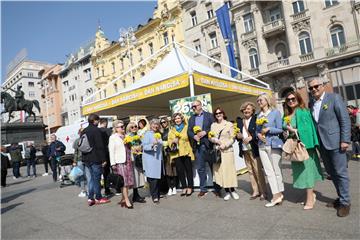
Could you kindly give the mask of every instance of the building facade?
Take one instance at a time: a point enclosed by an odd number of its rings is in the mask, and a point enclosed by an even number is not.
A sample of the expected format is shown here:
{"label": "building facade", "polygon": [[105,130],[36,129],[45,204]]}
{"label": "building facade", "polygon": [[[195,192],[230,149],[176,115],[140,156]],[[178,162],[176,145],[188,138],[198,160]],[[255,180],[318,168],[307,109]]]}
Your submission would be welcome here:
{"label": "building facade", "polygon": [[92,94],[95,90],[95,86],[94,81],[92,75],[92,67],[90,59],[92,52],[94,49],[94,41],[92,41],[79,48],[77,52],[70,55],[67,59],[60,73],[62,88],[61,92],[62,96],[61,114],[62,120],[62,125],[67,125],[72,124],[82,118],[81,111],[81,103],[84,98]]}
{"label": "building facade", "polygon": [[[295,1],[234,1],[231,9],[238,36],[241,41],[239,45],[242,66],[242,70],[269,83],[272,87],[278,100],[284,97],[285,93],[291,89],[298,89],[307,100],[306,80],[315,76],[321,76],[334,87],[333,91],[338,92],[339,81],[345,81],[337,77],[346,73],[348,82],[354,85],[351,96],[355,95],[356,85],[360,83],[359,75],[360,61],[359,13],[356,9],[355,1],[339,1],[333,0],[315,1],[299,0]],[[340,93],[348,101],[354,101],[353,97],[349,98],[350,94]],[[360,90],[355,98],[360,99]]]}
{"label": "building facade", "polygon": [[57,129],[62,126],[61,110],[62,108],[62,82],[60,78],[60,73],[62,69],[62,65],[57,64],[41,71],[40,70],[39,76],[41,77],[42,95],[41,108],[44,110],[42,111],[43,117],[43,121],[46,126],[47,124],[46,130],[46,134],[56,132]]}
{"label": "building facade", "polygon": [[[52,65],[42,62],[24,59],[11,69],[9,71],[6,76],[6,79],[2,85],[2,89],[14,96],[16,94],[12,91],[6,89],[12,89],[16,91],[18,85],[22,85],[22,90],[25,94],[24,98],[28,100],[37,100],[41,99],[41,94],[40,83],[41,79],[39,76],[39,72],[44,69]],[[10,122],[24,121],[25,117],[24,112],[17,111],[12,114],[15,118],[12,118]],[[33,110],[37,116],[42,115],[34,106]],[[5,114],[3,116],[3,120],[7,121],[9,115]]]}
{"label": "building facade", "polygon": [[[97,92],[91,100],[99,100],[113,95],[137,81],[154,67],[166,54],[166,52],[159,54],[148,61],[140,64],[144,59],[150,56],[166,45],[176,41],[180,43],[184,42],[184,33],[182,25],[181,10],[179,1],[172,1],[158,0],[158,7],[154,10],[153,15],[146,24],[139,24],[134,31],[134,39],[125,39],[123,44],[117,41],[111,42],[107,40],[103,31],[99,28],[96,34],[95,41],[95,47],[91,59],[93,70],[93,76],[95,80],[95,85]],[[139,67],[131,71],[128,70],[139,64]],[[110,84],[108,84],[116,78],[120,78]]]}

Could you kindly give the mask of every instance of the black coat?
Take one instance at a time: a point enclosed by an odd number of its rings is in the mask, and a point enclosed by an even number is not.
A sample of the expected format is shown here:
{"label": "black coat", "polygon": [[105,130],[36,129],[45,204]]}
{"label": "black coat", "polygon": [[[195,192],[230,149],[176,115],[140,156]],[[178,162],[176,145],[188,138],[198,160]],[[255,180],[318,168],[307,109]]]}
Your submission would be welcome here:
{"label": "black coat", "polygon": [[[211,129],[211,126],[214,121],[215,121],[213,116],[211,113],[203,111],[204,115],[202,130],[205,131],[206,131],[207,134],[202,138],[201,139],[201,144],[206,144],[204,145],[208,148],[210,148],[211,144],[209,140],[208,139],[208,133]],[[194,135],[193,128],[195,125],[195,117],[196,116],[192,115],[189,120],[188,129],[188,136],[192,145],[194,151],[197,145],[197,144],[194,139],[195,133]]]}
{"label": "black coat", "polygon": [[[250,141],[250,143],[254,157],[259,157],[259,151],[256,138],[256,120],[257,116],[255,115],[253,115],[251,120],[250,121],[248,129],[249,132],[252,137],[252,141]],[[239,128],[241,133],[243,133],[243,122],[242,118],[238,117],[236,120],[237,126]],[[239,156],[242,157],[243,155],[242,145],[243,141],[241,138],[239,141],[238,139],[239,149]]]}
{"label": "black coat", "polygon": [[109,164],[108,166],[110,166],[109,148],[108,149],[109,139],[112,134],[112,130],[108,128],[99,128],[102,134],[103,141],[105,146],[106,158],[107,163]]}
{"label": "black coat", "polygon": [[86,134],[89,141],[90,146],[92,147],[92,151],[88,153],[83,153],[82,155],[82,159],[85,164],[95,163],[96,164],[101,164],[106,161],[106,149],[102,132],[98,127],[94,125],[89,123],[88,127],[87,127],[83,130],[81,135]]}

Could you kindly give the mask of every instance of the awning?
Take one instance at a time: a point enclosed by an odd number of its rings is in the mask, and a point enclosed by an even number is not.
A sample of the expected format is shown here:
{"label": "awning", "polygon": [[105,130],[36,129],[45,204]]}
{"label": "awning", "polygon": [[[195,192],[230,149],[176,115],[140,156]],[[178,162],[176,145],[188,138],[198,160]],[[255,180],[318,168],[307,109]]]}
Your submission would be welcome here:
{"label": "awning", "polygon": [[254,84],[245,83],[221,73],[199,63],[183,54],[178,47],[174,47],[168,55],[152,70],[146,75],[130,86],[107,98],[84,104],[82,111],[83,115],[87,115],[91,113],[96,113],[102,115],[118,115],[120,118],[140,114],[152,115],[167,114],[169,111],[169,100],[183,97],[190,96],[190,88],[193,87],[195,94],[211,93],[212,97],[213,103],[226,104],[253,99],[258,95],[262,93],[271,93],[271,90],[264,86],[258,86]]}

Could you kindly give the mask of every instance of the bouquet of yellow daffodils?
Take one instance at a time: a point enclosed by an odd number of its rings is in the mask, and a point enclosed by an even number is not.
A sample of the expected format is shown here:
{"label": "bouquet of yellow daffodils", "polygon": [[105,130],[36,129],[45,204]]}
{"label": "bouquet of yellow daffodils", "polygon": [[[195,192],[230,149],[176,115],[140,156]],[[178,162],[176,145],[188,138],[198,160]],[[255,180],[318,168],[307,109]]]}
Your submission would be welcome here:
{"label": "bouquet of yellow daffodils", "polygon": [[[202,131],[201,127],[199,126],[194,126],[193,128],[193,132],[196,134]],[[197,141],[197,144],[200,145],[200,141]]]}
{"label": "bouquet of yellow daffodils", "polygon": [[291,121],[291,117],[289,116],[285,116],[283,120],[284,120],[284,122],[288,125],[290,125]]}
{"label": "bouquet of yellow daffodils", "polygon": [[240,133],[240,129],[238,128],[236,124],[233,125],[234,131],[234,136],[235,138],[237,134]]}
{"label": "bouquet of yellow daffodils", "polygon": [[126,135],[123,141],[125,145],[126,144],[130,144],[133,140],[133,137],[132,137],[128,135]]}
{"label": "bouquet of yellow daffodils", "polygon": [[261,126],[262,126],[266,123],[268,123],[268,119],[264,117],[262,117],[256,120],[256,125]]}
{"label": "bouquet of yellow daffodils", "polygon": [[176,131],[175,133],[175,137],[180,139],[181,138],[181,134],[180,133]]}
{"label": "bouquet of yellow daffodils", "polygon": [[155,133],[154,136],[155,139],[161,139],[161,134],[159,133]]}
{"label": "bouquet of yellow daffodils", "polygon": [[215,133],[213,131],[209,131],[208,134],[208,138],[212,138],[215,137]]}

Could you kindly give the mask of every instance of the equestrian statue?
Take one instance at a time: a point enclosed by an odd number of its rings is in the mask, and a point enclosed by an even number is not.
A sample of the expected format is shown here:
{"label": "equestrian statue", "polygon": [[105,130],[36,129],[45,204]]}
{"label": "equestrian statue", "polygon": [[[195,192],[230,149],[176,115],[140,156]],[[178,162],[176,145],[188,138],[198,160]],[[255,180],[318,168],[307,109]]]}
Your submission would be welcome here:
{"label": "equestrian statue", "polygon": [[32,110],[34,105],[38,110],[40,113],[40,108],[38,100],[26,100],[24,97],[25,93],[21,90],[22,86],[18,85],[16,91],[10,88],[4,90],[10,90],[14,92],[15,94],[15,98],[14,98],[8,93],[4,91],[1,91],[1,103],[4,103],[4,109],[1,113],[1,114],[5,113],[9,113],[8,123],[12,117],[13,119],[12,112],[17,111],[24,111],[27,113],[27,117],[25,118],[25,122],[32,114],[34,117],[34,123],[36,120],[36,115]]}

